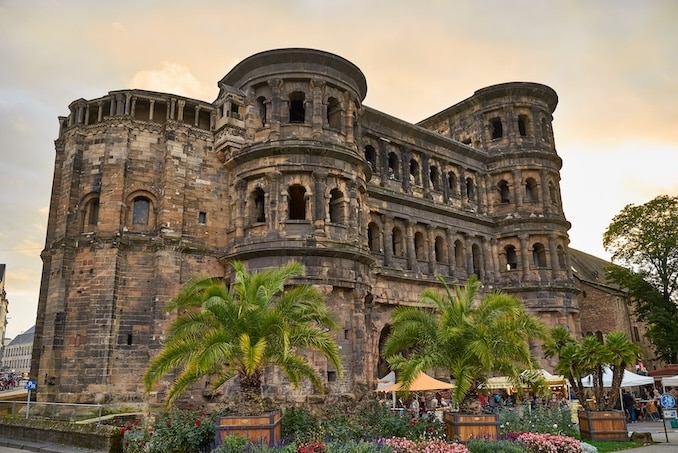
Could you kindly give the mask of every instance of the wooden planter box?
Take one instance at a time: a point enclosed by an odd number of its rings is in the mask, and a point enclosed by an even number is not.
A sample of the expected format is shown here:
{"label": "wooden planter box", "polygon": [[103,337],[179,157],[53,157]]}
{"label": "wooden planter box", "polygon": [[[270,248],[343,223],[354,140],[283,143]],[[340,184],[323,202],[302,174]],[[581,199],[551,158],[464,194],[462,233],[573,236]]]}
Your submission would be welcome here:
{"label": "wooden planter box", "polygon": [[266,445],[270,447],[280,443],[281,441],[281,411],[277,411],[266,413],[259,416],[221,416],[217,421],[216,431],[217,443],[220,445],[225,438],[230,435],[238,435],[246,437],[252,442]]}
{"label": "wooden planter box", "polygon": [[498,440],[500,436],[500,424],[497,414],[483,414],[479,415],[469,414],[463,414],[455,412],[445,412],[443,417],[446,425],[447,439],[465,442],[476,439],[494,440]]}
{"label": "wooden planter box", "polygon": [[582,439],[591,440],[603,440],[626,441],[630,439],[627,431],[626,416],[623,411],[591,411],[579,410],[577,413],[579,421],[579,428]]}

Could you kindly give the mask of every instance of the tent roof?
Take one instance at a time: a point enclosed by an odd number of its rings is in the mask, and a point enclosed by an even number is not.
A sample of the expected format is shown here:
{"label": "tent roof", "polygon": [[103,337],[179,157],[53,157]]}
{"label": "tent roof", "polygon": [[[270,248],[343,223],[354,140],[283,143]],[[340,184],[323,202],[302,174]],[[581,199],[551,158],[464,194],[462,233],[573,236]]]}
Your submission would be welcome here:
{"label": "tent roof", "polygon": [[[412,382],[408,390],[411,391],[420,391],[435,390],[450,389],[454,387],[454,384],[453,384],[435,379],[423,372],[421,372]],[[399,391],[402,383],[397,382],[392,385],[382,388],[378,388],[377,391],[384,392]]]}
{"label": "tent roof", "polygon": [[662,378],[662,385],[665,386],[678,386],[678,375],[675,376],[665,377]]}
{"label": "tent roof", "polygon": [[[650,384],[654,384],[654,378],[650,376],[642,376],[624,369],[624,373],[622,381],[621,387],[632,387]],[[612,372],[610,368],[606,367],[604,370],[603,379],[603,387],[612,387]],[[581,381],[584,387],[593,387],[593,380],[591,375],[581,378]]]}

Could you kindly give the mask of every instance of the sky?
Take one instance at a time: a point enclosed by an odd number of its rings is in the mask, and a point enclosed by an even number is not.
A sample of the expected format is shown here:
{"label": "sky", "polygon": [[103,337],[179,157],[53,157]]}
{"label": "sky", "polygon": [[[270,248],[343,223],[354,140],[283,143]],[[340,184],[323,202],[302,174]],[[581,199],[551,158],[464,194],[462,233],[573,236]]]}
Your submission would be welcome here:
{"label": "sky", "polygon": [[565,216],[572,224],[569,246],[607,260],[610,255],[602,247],[602,235],[614,216],[629,204],[644,204],[659,195],[678,196],[678,0],[415,0],[244,0],[123,0],[96,2],[89,0],[0,0],[0,262],[7,265],[5,288],[9,302],[8,339],[35,325],[42,262],[39,254],[44,247],[59,116],[68,116],[68,105],[76,99],[96,99],[118,89],[143,89],[171,93],[211,102],[218,94],[217,83],[236,63],[253,54],[277,48],[304,47],[333,52],[356,64],[366,76],[368,88],[365,105],[414,124],[471,96],[478,89],[498,83],[521,81],[542,83],[554,89],[560,96],[553,123],[557,152],[562,159],[561,188]]}

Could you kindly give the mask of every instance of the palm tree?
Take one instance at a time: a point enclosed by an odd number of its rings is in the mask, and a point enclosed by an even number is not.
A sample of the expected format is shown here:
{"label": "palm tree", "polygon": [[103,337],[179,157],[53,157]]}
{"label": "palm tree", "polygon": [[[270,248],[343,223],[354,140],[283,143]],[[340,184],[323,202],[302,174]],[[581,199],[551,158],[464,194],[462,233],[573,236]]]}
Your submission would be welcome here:
{"label": "palm tree", "polygon": [[214,390],[233,377],[237,376],[243,401],[238,405],[241,415],[254,415],[263,413],[262,381],[264,369],[274,366],[281,369],[295,387],[306,378],[321,392],[323,387],[319,374],[303,353],[309,351],[320,351],[341,375],[343,370],[338,346],[329,330],[337,326],[319,290],[306,285],[287,286],[290,279],[304,274],[305,268],[296,262],[274,269],[248,273],[242,262],[236,261],[231,264],[235,272],[230,292],[221,278],[195,278],[186,283],[170,303],[166,310],[178,310],[179,315],[171,325],[163,348],[151,362],[144,376],[145,389],[149,392],[166,374],[179,372],[169,389],[166,404],[170,404],[190,386],[205,378],[209,379]]}
{"label": "palm tree", "polygon": [[475,276],[471,276],[464,286],[456,286],[453,292],[443,278],[438,276],[444,292],[428,289],[423,291],[421,298],[426,307],[399,307],[393,313],[391,331],[384,344],[384,355],[393,369],[399,372],[399,378],[405,390],[417,375],[428,370],[445,370],[456,380],[453,395],[454,401],[459,403],[461,412],[479,412],[479,405],[474,401],[477,388],[492,373],[501,373],[517,380],[521,371],[535,367],[536,359],[530,351],[530,340],[542,338],[545,334],[545,327],[534,317],[527,314],[521,301],[513,296],[498,291],[479,298],[481,283]]}
{"label": "palm tree", "polygon": [[[621,332],[612,332],[607,335],[604,344],[596,336],[586,336],[578,343],[565,327],[557,326],[551,329],[550,336],[544,345],[544,353],[546,357],[557,357],[559,361],[554,371],[563,375],[569,380],[582,407],[588,408],[586,390],[582,381],[582,377],[591,375],[596,411],[607,411],[615,408],[625,369],[635,363],[641,351],[638,345],[629,341],[625,334]],[[605,368],[610,368],[612,375],[612,382],[609,391],[609,399],[604,398],[606,390],[603,384],[603,376]]]}

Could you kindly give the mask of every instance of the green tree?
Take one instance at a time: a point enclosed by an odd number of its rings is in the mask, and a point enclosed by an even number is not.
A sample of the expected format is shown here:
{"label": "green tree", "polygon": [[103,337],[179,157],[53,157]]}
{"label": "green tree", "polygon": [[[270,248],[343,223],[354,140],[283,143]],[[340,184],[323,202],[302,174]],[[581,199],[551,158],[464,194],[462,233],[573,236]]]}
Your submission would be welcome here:
{"label": "green tree", "polygon": [[626,290],[633,301],[636,314],[650,326],[646,335],[653,343],[658,358],[669,363],[676,363],[678,359],[678,325],[674,322],[678,317],[678,197],[662,195],[643,205],[628,205],[613,218],[603,236],[603,247],[612,254],[612,261],[616,264],[606,271],[607,280],[618,284],[622,289]]}
{"label": "green tree", "polygon": [[197,278],[190,280],[170,302],[167,311],[178,310],[179,314],[171,326],[161,351],[151,362],[143,378],[147,392],[152,390],[157,382],[166,375],[178,371],[176,378],[169,388],[167,402],[168,406],[190,386],[205,378],[209,379],[214,390],[231,378],[237,376],[242,400],[238,407],[243,414],[250,415],[261,413],[263,409],[262,380],[264,370],[272,366],[280,368],[294,386],[298,386],[302,378],[308,379],[321,392],[323,387],[320,377],[303,352],[318,351],[324,355],[341,376],[343,370],[338,346],[329,331],[337,326],[319,290],[307,285],[289,285],[288,280],[304,274],[304,267],[296,262],[274,269],[248,273],[242,262],[232,262],[234,280],[229,290],[220,278]]}
{"label": "green tree", "polygon": [[406,390],[417,375],[428,370],[445,370],[456,380],[452,396],[462,412],[477,412],[479,406],[474,399],[478,385],[493,373],[499,373],[518,380],[521,372],[536,367],[536,358],[530,351],[530,341],[545,337],[545,327],[534,317],[527,314],[521,301],[513,296],[498,291],[480,297],[481,282],[474,275],[462,286],[450,288],[442,277],[438,276],[444,291],[429,289],[422,292],[421,300],[425,307],[398,307],[393,311],[391,331],[384,344],[384,355],[393,369],[399,372],[399,379]]}
{"label": "green tree", "polygon": [[[544,354],[546,358],[557,357],[558,361],[555,371],[568,379],[572,386],[582,407],[587,408],[587,390],[581,378],[591,375],[593,382],[591,383],[596,402],[595,411],[601,411],[612,410],[616,404],[625,369],[629,366],[635,364],[640,348],[629,340],[623,332],[610,332],[602,344],[596,336],[586,336],[578,343],[564,326],[556,326],[551,329],[549,338],[544,342]],[[611,387],[609,387],[609,399],[604,398],[607,391],[603,384],[603,374],[605,368],[610,368],[612,375]]]}

